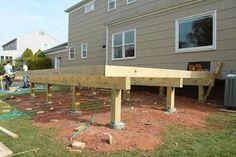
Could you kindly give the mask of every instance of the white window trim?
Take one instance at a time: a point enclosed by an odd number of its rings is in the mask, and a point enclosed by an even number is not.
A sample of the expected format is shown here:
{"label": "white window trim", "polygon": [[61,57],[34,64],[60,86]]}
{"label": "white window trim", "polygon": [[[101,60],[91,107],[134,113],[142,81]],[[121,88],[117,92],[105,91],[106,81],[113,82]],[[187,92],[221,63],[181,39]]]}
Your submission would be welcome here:
{"label": "white window trim", "polygon": [[[95,1],[92,1],[88,3],[84,6],[85,14],[87,14],[95,10]],[[90,5],[93,4],[94,8],[93,6],[93,10],[88,11],[87,12],[86,7]]]}
{"label": "white window trim", "polygon": [[132,4],[137,2],[137,0],[133,0],[132,2],[129,2],[129,0],[127,0],[127,5]]}
{"label": "white window trim", "polygon": [[[87,58],[88,54],[88,49],[87,45],[89,44],[85,43],[82,43],[81,46],[81,58],[83,59]],[[83,53],[83,45],[86,45],[86,51],[85,49],[86,53],[86,56],[84,58]]]}
{"label": "white window trim", "polygon": [[[212,11],[200,14],[195,15],[182,18],[178,19],[176,19],[175,24],[175,52],[178,53],[182,53],[195,52],[202,51],[215,50],[217,46],[217,41],[216,43],[217,35],[216,31],[217,29],[217,11],[215,10],[213,11]],[[213,45],[209,46],[205,46],[192,48],[185,48],[179,49],[179,22],[196,18],[204,16],[208,16],[206,15],[212,15],[213,17]]]}
{"label": "white window trim", "polygon": [[[69,58],[67,59],[71,60],[75,60],[75,46],[71,46],[70,48],[69,46]],[[70,53],[71,55],[70,49],[73,48],[74,48],[74,58],[71,58],[71,56]]]}
{"label": "white window trim", "polygon": [[109,6],[110,0],[106,1],[109,3],[107,3],[108,5],[108,12],[110,12],[116,9],[116,7],[117,2],[118,1],[114,0],[115,6],[113,9],[111,9],[109,8],[110,4]]}
{"label": "white window trim", "polygon": [[[137,51],[136,46],[136,27],[135,29],[127,30],[122,32],[119,32],[112,34],[112,61],[125,60],[136,59],[136,55]],[[134,56],[132,57],[125,57],[125,48],[124,50],[125,43],[124,45],[125,39],[125,35],[123,35],[127,32],[132,32],[130,31],[134,31],[134,47],[135,51],[134,52]],[[122,58],[114,58],[114,44],[113,46],[114,42],[114,35],[120,34],[121,33],[122,33]]]}

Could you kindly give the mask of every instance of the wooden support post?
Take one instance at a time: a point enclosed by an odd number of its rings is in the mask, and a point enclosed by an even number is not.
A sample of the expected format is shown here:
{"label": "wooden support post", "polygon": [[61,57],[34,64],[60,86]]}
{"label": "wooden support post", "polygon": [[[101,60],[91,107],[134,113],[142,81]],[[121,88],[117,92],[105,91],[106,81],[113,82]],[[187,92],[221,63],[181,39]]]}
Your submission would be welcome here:
{"label": "wooden support post", "polygon": [[165,91],[165,87],[161,86],[160,88],[159,86],[159,95],[163,96]]}
{"label": "wooden support post", "polygon": [[31,83],[31,96],[34,97],[35,97],[35,83]]}
{"label": "wooden support post", "polygon": [[111,112],[111,118],[110,127],[113,129],[123,129],[124,127],[124,123],[121,122],[121,90],[119,89],[113,88],[112,91]]}
{"label": "wooden support post", "polygon": [[72,107],[73,111],[78,111],[80,106],[80,94],[81,96],[80,91],[80,86],[73,86],[73,88],[72,93],[73,91],[72,96]]}
{"label": "wooden support post", "polygon": [[167,98],[166,111],[170,113],[174,113],[176,110],[176,108],[174,108],[175,98],[175,87],[167,87]]}
{"label": "wooden support post", "polygon": [[51,84],[47,84],[47,96],[46,94],[47,98],[47,102],[48,104],[52,104],[52,85]]}
{"label": "wooden support post", "polygon": [[93,95],[96,95],[96,89],[97,88],[93,87],[91,89]]}
{"label": "wooden support post", "polygon": [[198,101],[201,102],[205,102],[206,101],[205,96],[205,91],[204,86],[198,86]]}
{"label": "wooden support post", "polygon": [[123,93],[123,99],[127,101],[130,101],[130,90],[124,90]]}

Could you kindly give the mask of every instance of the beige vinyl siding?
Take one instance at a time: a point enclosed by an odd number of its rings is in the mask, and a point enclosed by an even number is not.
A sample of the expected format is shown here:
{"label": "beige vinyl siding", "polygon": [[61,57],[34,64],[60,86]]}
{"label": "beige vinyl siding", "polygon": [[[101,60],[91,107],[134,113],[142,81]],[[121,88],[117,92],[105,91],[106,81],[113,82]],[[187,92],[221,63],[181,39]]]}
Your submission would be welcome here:
{"label": "beige vinyl siding", "polygon": [[[179,69],[186,69],[188,62],[201,61],[211,61],[211,70],[213,71],[217,62],[222,60],[224,64],[223,69],[226,72],[232,71],[236,72],[236,0],[205,0],[205,1],[171,10],[154,15],[117,25],[109,26],[108,63],[112,65],[117,65],[138,66],[164,68]],[[69,46],[75,46],[75,60],[71,61],[68,61],[68,52],[64,57],[66,60],[63,66],[76,66],[99,65],[104,65],[106,62],[106,48],[102,48],[106,43],[106,26],[115,21],[120,20],[155,11],[194,1],[197,0],[139,0],[135,3],[128,5],[126,4],[126,0],[118,1],[116,9],[111,12],[107,12],[107,0],[97,0],[95,3],[95,10],[86,15],[84,12],[84,8],[78,9],[69,13]],[[211,11],[217,10],[217,50],[208,51],[185,53],[175,53],[175,20],[183,17],[195,15]],[[111,41],[113,33],[125,31],[132,29],[136,29],[136,59],[115,61],[112,61],[111,52],[112,45]],[[88,44],[88,58],[84,59],[81,59],[80,46],[83,42]]]}
{"label": "beige vinyl siding", "polygon": [[[209,0],[189,6],[183,7],[144,18],[137,20],[132,21],[117,25],[111,26],[109,29],[109,64],[116,65],[138,66],[151,67],[163,68],[180,69],[187,69],[188,62],[207,61],[211,61],[211,70],[214,71],[216,63],[219,61],[223,61],[224,64],[223,69],[226,73],[230,71],[236,72],[236,22],[235,18],[236,16],[236,1],[232,0],[227,0],[227,2],[223,0]],[[213,10],[217,10],[217,49],[215,50],[198,52],[184,53],[175,53],[175,20],[184,17],[208,12]],[[136,28],[136,46],[137,50],[136,55],[136,59],[132,60],[128,60],[114,61],[111,60],[111,35],[114,33],[131,29],[133,29]]]}

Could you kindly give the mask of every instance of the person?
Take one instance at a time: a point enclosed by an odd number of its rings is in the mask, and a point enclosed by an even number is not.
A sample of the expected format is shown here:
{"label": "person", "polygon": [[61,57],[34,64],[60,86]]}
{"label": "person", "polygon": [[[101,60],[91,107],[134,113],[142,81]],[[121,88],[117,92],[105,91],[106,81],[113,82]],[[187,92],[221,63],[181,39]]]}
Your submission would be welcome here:
{"label": "person", "polygon": [[11,61],[7,61],[7,63],[4,67],[4,71],[5,71],[4,75],[6,80],[5,89],[5,90],[9,90],[9,88],[11,85],[13,81],[14,75],[13,69],[11,63]]}
{"label": "person", "polygon": [[[25,73],[23,76],[23,87],[21,88],[28,88],[29,84],[28,77]],[[22,68],[24,72],[28,71],[28,67],[25,62],[24,64],[23,62]]]}

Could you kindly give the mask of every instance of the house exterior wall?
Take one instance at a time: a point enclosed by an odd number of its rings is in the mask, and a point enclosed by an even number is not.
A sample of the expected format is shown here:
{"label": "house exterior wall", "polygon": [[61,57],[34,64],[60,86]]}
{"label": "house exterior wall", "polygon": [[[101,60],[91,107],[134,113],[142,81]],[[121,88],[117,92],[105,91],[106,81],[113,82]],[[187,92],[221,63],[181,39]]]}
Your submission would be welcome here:
{"label": "house exterior wall", "polygon": [[61,67],[69,67],[71,66],[67,64],[69,63],[68,60],[68,49],[64,49],[64,50],[55,51],[52,53],[50,53],[46,54],[47,57],[51,59],[53,67],[54,69],[55,67],[55,58],[58,57],[56,58],[61,58],[60,68]]}
{"label": "house exterior wall", "polygon": [[[147,1],[139,0],[135,3],[128,5],[126,4],[126,0],[117,1],[117,9],[110,12],[107,11],[107,0],[97,0],[95,3],[95,10],[87,14],[84,13],[84,8],[76,9],[69,13],[69,46],[75,46],[75,60],[67,61],[66,66],[80,66],[106,64],[106,49],[101,47],[105,44],[108,49],[107,63],[110,65],[116,65],[137,66],[161,68],[180,69],[186,70],[189,62],[210,61],[211,65],[211,71],[214,71],[218,61],[223,61],[223,71],[227,73],[231,72],[236,73],[236,5],[236,0],[205,0],[201,1],[195,0],[151,0]],[[175,20],[181,18],[211,11],[216,10],[217,14],[217,36],[216,49],[209,51],[190,52],[180,53],[175,53]],[[114,61],[111,56],[112,48],[112,34],[119,32],[126,31],[132,29],[136,29],[136,59]],[[144,15],[151,12],[161,10],[195,1],[196,3],[171,9],[135,20],[115,25],[109,25],[114,21],[120,20],[139,15]],[[84,59],[81,59],[80,54],[80,44],[88,42],[88,58]],[[108,26],[108,46],[106,43],[106,26]]]}

